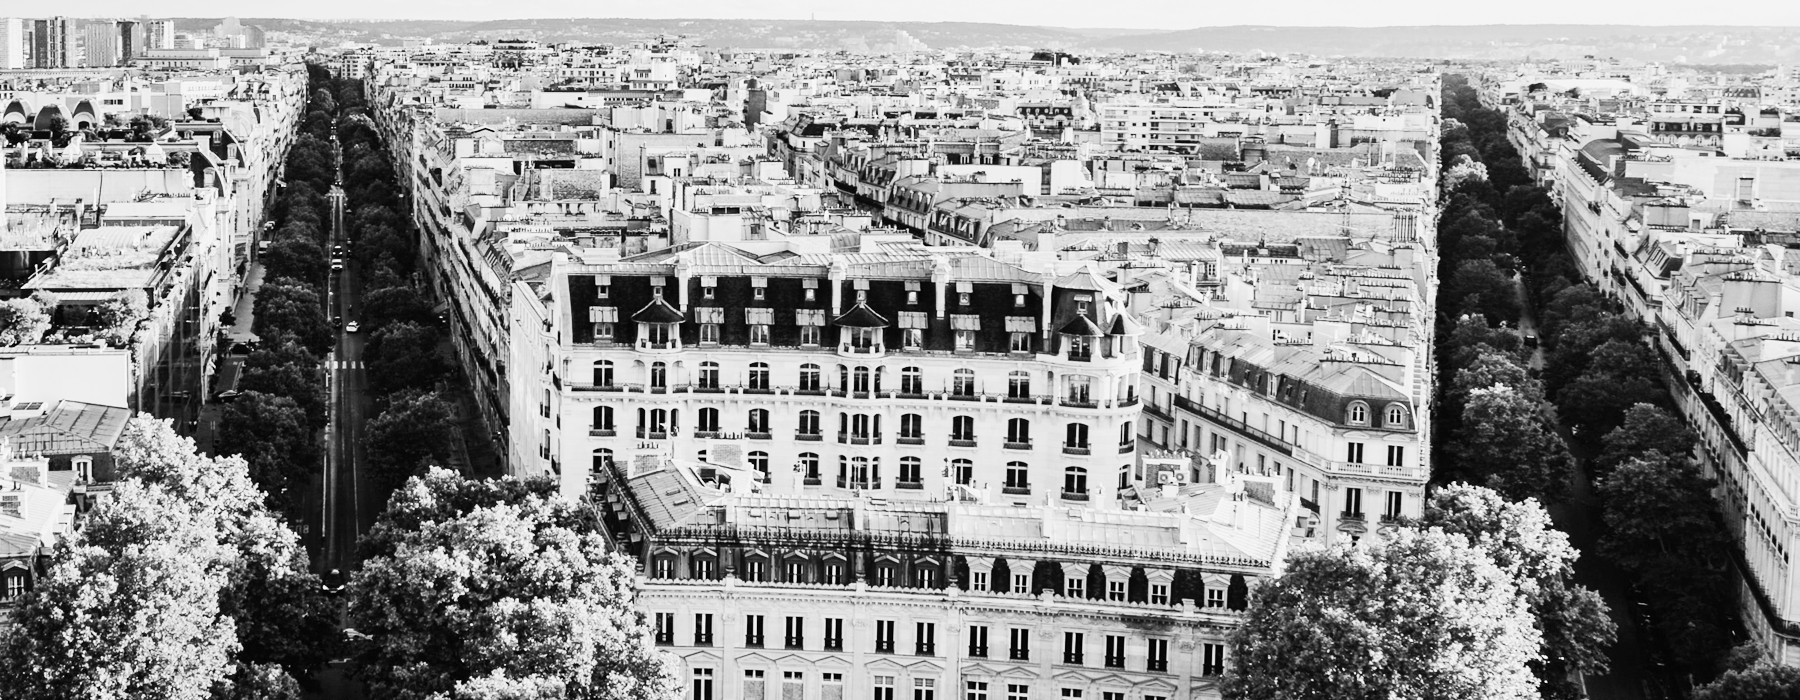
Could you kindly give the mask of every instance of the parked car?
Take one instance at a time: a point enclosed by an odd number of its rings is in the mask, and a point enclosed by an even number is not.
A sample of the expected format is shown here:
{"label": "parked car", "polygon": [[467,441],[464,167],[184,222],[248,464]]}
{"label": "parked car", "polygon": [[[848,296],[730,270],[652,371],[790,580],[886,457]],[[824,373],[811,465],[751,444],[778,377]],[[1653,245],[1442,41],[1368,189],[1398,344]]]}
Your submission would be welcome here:
{"label": "parked car", "polygon": [[329,595],[339,595],[345,590],[345,578],[341,571],[334,568],[325,574],[321,579],[321,590]]}
{"label": "parked car", "polygon": [[231,403],[241,396],[243,392],[235,389],[231,389],[219,392],[215,396],[215,400],[220,403]]}
{"label": "parked car", "polygon": [[357,333],[360,329],[359,322],[352,320],[345,325],[345,330],[350,333]]}

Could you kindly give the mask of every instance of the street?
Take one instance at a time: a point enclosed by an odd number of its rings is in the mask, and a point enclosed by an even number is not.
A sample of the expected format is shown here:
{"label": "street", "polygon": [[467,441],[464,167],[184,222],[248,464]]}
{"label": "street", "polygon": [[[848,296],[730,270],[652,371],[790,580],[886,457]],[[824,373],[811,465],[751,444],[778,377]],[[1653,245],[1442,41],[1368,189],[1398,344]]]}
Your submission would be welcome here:
{"label": "street", "polygon": [[[323,574],[337,569],[346,577],[357,568],[357,544],[361,533],[371,526],[377,511],[361,467],[366,455],[363,443],[364,424],[371,409],[367,378],[363,360],[365,336],[351,330],[360,312],[361,281],[357,267],[346,254],[333,254],[344,259],[343,270],[333,272],[327,290],[328,314],[343,321],[336,325],[337,340],[327,359],[329,415],[322,483],[321,528],[324,539],[319,572]],[[326,197],[331,206],[329,244],[352,246],[352,237],[343,222],[347,199],[339,181]],[[341,150],[337,155],[338,172],[342,173]]]}

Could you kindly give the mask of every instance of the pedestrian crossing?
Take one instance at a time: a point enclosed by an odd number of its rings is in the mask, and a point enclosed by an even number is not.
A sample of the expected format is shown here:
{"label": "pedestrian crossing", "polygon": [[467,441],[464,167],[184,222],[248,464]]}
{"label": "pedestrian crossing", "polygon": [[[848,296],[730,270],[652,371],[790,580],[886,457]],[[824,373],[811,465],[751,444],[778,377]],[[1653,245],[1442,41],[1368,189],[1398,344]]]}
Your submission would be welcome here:
{"label": "pedestrian crossing", "polygon": [[331,369],[365,369],[364,362],[360,360],[334,360],[329,363]]}

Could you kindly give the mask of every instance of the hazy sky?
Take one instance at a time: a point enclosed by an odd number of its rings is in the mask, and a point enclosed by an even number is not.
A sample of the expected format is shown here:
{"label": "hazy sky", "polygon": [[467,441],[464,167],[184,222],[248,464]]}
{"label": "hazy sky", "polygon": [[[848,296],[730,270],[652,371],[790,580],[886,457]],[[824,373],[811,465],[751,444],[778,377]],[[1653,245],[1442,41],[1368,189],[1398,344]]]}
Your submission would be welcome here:
{"label": "hazy sky", "polygon": [[435,19],[568,18],[573,17],[718,18],[990,22],[1045,26],[1165,29],[1248,24],[1299,26],[1377,26],[1447,24],[1611,24],[1679,24],[1716,23],[1761,26],[1800,25],[1800,2],[1769,2],[1737,14],[1645,12],[1636,4],[1558,0],[1377,0],[1368,3],[1339,0],[1282,0],[1278,2],[1225,3],[1194,0],[910,0],[874,2],[867,0],[688,0],[620,3],[573,0],[536,0],[508,2],[489,0],[306,0],[302,2],[252,3],[239,0],[168,0],[147,4],[138,0],[75,0],[58,5],[56,14],[85,17],[141,15],[199,17],[232,15],[314,18]]}

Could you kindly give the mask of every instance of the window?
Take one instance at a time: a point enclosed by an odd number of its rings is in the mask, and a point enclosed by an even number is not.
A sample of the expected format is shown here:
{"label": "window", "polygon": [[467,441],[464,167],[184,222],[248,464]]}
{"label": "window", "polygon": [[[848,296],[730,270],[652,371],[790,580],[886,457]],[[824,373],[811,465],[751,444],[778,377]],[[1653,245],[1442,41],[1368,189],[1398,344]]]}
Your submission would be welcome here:
{"label": "window", "polygon": [[691,683],[692,693],[689,700],[714,700],[713,687],[714,670],[710,668],[694,668],[691,672]]}
{"label": "window", "polygon": [[1149,638],[1147,642],[1147,655],[1146,670],[1153,672],[1167,672],[1169,639]]}
{"label": "window", "polygon": [[1120,425],[1120,436],[1119,443],[1122,448],[1129,448],[1135,446],[1135,440],[1132,431],[1133,424],[1128,422]]}
{"label": "window", "polygon": [[665,579],[674,578],[674,561],[670,558],[665,557],[655,559],[652,578]]}
{"label": "window", "polygon": [[975,419],[971,416],[953,416],[951,440],[970,441],[975,440],[975,435],[973,427]]}
{"label": "window", "polygon": [[965,700],[987,700],[987,693],[988,683],[985,681],[972,681],[965,681],[965,690],[966,688]]}
{"label": "window", "polygon": [[818,453],[807,453],[801,453],[798,458],[798,463],[802,472],[804,479],[813,480],[820,480],[820,461]]}
{"label": "window", "polygon": [[1063,489],[1065,495],[1080,495],[1085,496],[1087,492],[1087,469],[1079,466],[1070,466],[1065,469],[1065,475]]}
{"label": "window", "polygon": [[882,675],[877,675],[872,677],[873,693],[873,700],[894,700],[894,676]]}
{"label": "window", "polygon": [[798,671],[783,671],[782,700],[804,700],[805,694],[804,672]]}
{"label": "window", "polygon": [[758,408],[749,410],[747,416],[747,431],[751,433],[766,433],[770,432],[770,414],[767,409]]}
{"label": "window", "polygon": [[973,369],[957,369],[953,375],[952,394],[956,396],[973,396],[975,392],[975,373]]}
{"label": "window", "polygon": [[1081,449],[1089,448],[1089,425],[1082,423],[1070,423],[1066,425],[1065,436],[1065,447]]}
{"label": "window", "polygon": [[743,581],[762,581],[766,580],[765,574],[767,565],[765,561],[760,559],[749,559],[745,561]]}
{"label": "window", "polygon": [[1359,442],[1348,442],[1346,452],[1346,461],[1353,464],[1363,464],[1364,444]]}
{"label": "window", "polygon": [[1032,593],[1031,588],[1031,576],[1027,573],[1013,573],[1010,590],[1015,593]]}
{"label": "window", "polygon": [[610,284],[608,283],[596,284],[596,297],[600,299],[610,299]]}
{"label": "window", "polygon": [[1397,491],[1391,491],[1386,494],[1384,509],[1384,518],[1391,520],[1401,517],[1403,510],[1404,493]]}
{"label": "window", "polygon": [[891,620],[876,620],[876,635],[875,652],[880,653],[890,653],[894,652],[896,622]]}
{"label": "window", "polygon": [[1109,580],[1107,583],[1107,599],[1113,601],[1125,601],[1127,596],[1127,582],[1120,580]]}
{"label": "window", "polygon": [[984,625],[970,625],[968,629],[968,657],[985,658],[988,652],[988,627]]}
{"label": "window", "polygon": [[1366,425],[1368,422],[1368,406],[1361,402],[1354,402],[1349,405],[1347,416],[1347,422],[1356,425]]}
{"label": "window", "polygon": [[707,558],[695,559],[692,563],[693,574],[692,578],[702,580],[711,580],[716,578],[715,573],[715,564],[714,560]]}
{"label": "window", "polygon": [[[820,345],[821,332],[819,326],[800,326],[800,341],[802,345],[808,345],[815,346]],[[813,290],[808,290],[809,293]]]}
{"label": "window", "polygon": [[1109,668],[1121,668],[1125,667],[1126,649],[1126,637],[1118,635],[1105,635],[1104,665]]}
{"label": "window", "polygon": [[1029,469],[1026,463],[1014,461],[1007,464],[1004,484],[1005,488],[1024,489],[1029,489]]}
{"label": "window", "polygon": [[918,484],[922,482],[921,467],[921,459],[913,456],[907,456],[900,459],[900,468],[898,481],[904,483]]}
{"label": "window", "polygon": [[922,438],[922,416],[918,414],[902,414],[900,424],[900,431],[899,438],[918,439]]}
{"label": "window", "polygon": [[752,291],[754,300],[762,300],[766,299],[766,287],[753,287]]}
{"label": "window", "polygon": [[765,671],[760,669],[745,669],[744,676],[742,700],[765,700],[764,690],[765,676]]}
{"label": "window", "polygon": [[768,390],[770,386],[770,371],[768,363],[754,362],[749,366],[748,383],[748,388],[756,390]]}
{"label": "window", "polygon": [[[1010,636],[1009,656],[1010,660],[1025,661],[1030,659],[1030,642],[1031,630],[1022,628],[1013,628],[1009,630]],[[1015,587],[1015,591],[1022,590]]]}
{"label": "window", "polygon": [[914,687],[913,700],[935,700],[935,679],[927,678],[914,678]]}
{"label": "window", "polygon": [[902,333],[902,348],[908,350],[918,350],[922,349],[923,341],[923,329],[915,328],[905,328]]}
{"label": "window", "polygon": [[1017,399],[1027,399],[1031,397],[1031,386],[1030,373],[1023,371],[1014,371],[1009,374],[1008,393],[1008,398]]}
{"label": "window", "polygon": [[819,435],[821,431],[820,424],[821,415],[817,410],[803,410],[800,414],[797,432],[802,435]]}
{"label": "window", "polygon": [[787,616],[785,622],[785,632],[784,637],[786,649],[804,649],[804,617],[796,616]]}
{"label": "window", "polygon": [[745,647],[762,647],[764,642],[764,615],[745,615]]}
{"label": "window", "polygon": [[1031,352],[1031,334],[1024,332],[1013,332],[1009,334],[1009,351],[1017,353],[1027,353]]}
{"label": "window", "polygon": [[706,285],[701,287],[701,298],[707,300],[711,300],[716,298],[716,286]]}
{"label": "window", "polygon": [[660,645],[672,645],[674,640],[674,613],[656,612],[654,616],[655,634],[655,644]]}
{"label": "window", "polygon": [[975,348],[975,331],[969,330],[956,330],[954,333],[954,349],[958,351],[973,351]]}
{"label": "window", "polygon": [[1008,424],[1006,442],[1028,446],[1030,442],[1030,420],[1023,418],[1010,418]]}
{"label": "window", "polygon": [[1390,445],[1386,447],[1386,462],[1387,466],[1399,467],[1404,465],[1404,457],[1405,447],[1401,445]]}
{"label": "window", "polygon": [[1149,600],[1150,604],[1165,605],[1169,604],[1170,588],[1168,584],[1162,583],[1151,583],[1149,587]]}
{"label": "window", "polygon": [[875,570],[875,584],[881,586],[891,586],[895,585],[895,567],[891,564],[883,564],[877,566]]}
{"label": "window", "polygon": [[697,416],[697,421],[694,429],[701,432],[715,432],[719,431],[718,409],[709,407],[699,409]]}
{"label": "window", "polygon": [[1204,643],[1203,648],[1203,659],[1202,676],[1219,676],[1224,674],[1225,666],[1225,646],[1220,644]]}
{"label": "window", "polygon": [[1030,700],[1029,686],[1025,684],[1008,684],[1007,689],[1007,696],[1006,700]]}
{"label": "window", "polygon": [[1086,578],[1084,574],[1080,576],[1070,576],[1065,579],[1064,591],[1066,596],[1072,598],[1086,598]]}
{"label": "window", "polygon": [[981,571],[972,571],[970,585],[971,590],[980,591],[989,591],[989,581],[990,573]]}
{"label": "window", "polygon": [[615,322],[596,322],[594,325],[594,333],[596,342],[609,342],[613,340],[615,336]]}
{"label": "window", "polygon": [[593,384],[597,386],[612,386],[614,382],[613,364],[611,361],[601,360],[593,363]]}
{"label": "window", "polygon": [[833,562],[825,565],[823,582],[830,583],[840,583],[843,581],[842,572],[842,564]]}
{"label": "window", "polygon": [[972,460],[964,458],[959,458],[951,460],[951,477],[956,485],[971,485],[973,474],[973,464]]}
{"label": "window", "polygon": [[1015,308],[1024,308],[1026,305],[1026,295],[1022,293],[1016,293],[1014,296],[1014,304]]}
{"label": "window", "polygon": [[805,562],[794,560],[790,560],[784,564],[783,581],[788,582],[805,582],[804,578]]}
{"label": "window", "polygon": [[844,700],[843,691],[843,673],[820,673],[821,681],[821,693],[820,700]]}
{"label": "window", "polygon": [[1360,517],[1363,512],[1361,502],[1361,498],[1362,492],[1360,488],[1346,488],[1343,514],[1346,516]]}
{"label": "window", "polygon": [[922,386],[922,371],[917,367],[907,367],[902,369],[901,376],[901,393],[910,394],[924,394]]}
{"label": "window", "polygon": [[843,628],[844,620],[840,618],[825,618],[824,623],[823,639],[824,649],[831,651],[841,651],[843,644]]}
{"label": "window", "polygon": [[613,407],[609,406],[596,406],[593,411],[593,419],[592,430],[601,431],[614,429]]}
{"label": "window", "polygon": [[1082,700],[1084,690],[1077,688],[1068,688],[1066,687],[1061,689],[1061,697],[1065,700]]}
{"label": "window", "polygon": [[1084,634],[1080,632],[1064,632],[1064,641],[1063,664],[1079,665],[1083,663]]}
{"label": "window", "polygon": [[703,344],[715,344],[719,342],[719,324],[709,323],[699,325],[699,342]]}
{"label": "window", "polygon": [[658,389],[662,389],[667,387],[667,368],[665,362],[653,362],[650,369],[650,382],[651,388]]}
{"label": "window", "polygon": [[1206,601],[1206,607],[1211,608],[1216,608],[1225,607],[1226,603],[1226,589],[1219,587],[1213,586],[1205,589]]}
{"label": "window", "polygon": [[815,364],[805,364],[800,367],[799,384],[799,389],[803,391],[819,391],[821,386],[820,373],[820,367]]}
{"label": "window", "polygon": [[1393,428],[1405,428],[1406,411],[1404,407],[1398,404],[1392,404],[1387,407],[1385,416],[1384,427]]}
{"label": "window", "polygon": [[752,469],[759,473],[762,483],[770,483],[771,479],[768,453],[760,451],[754,451],[749,454],[749,462]]}
{"label": "window", "polygon": [[958,292],[958,304],[961,306],[969,306],[971,301],[971,292]]}
{"label": "window", "polygon": [[935,623],[929,622],[917,622],[915,628],[915,655],[928,656],[935,654]]}
{"label": "window", "polygon": [[[758,324],[749,326],[749,342],[754,345],[767,345],[770,341],[770,333],[768,325]],[[759,293],[762,290],[758,289]]]}

